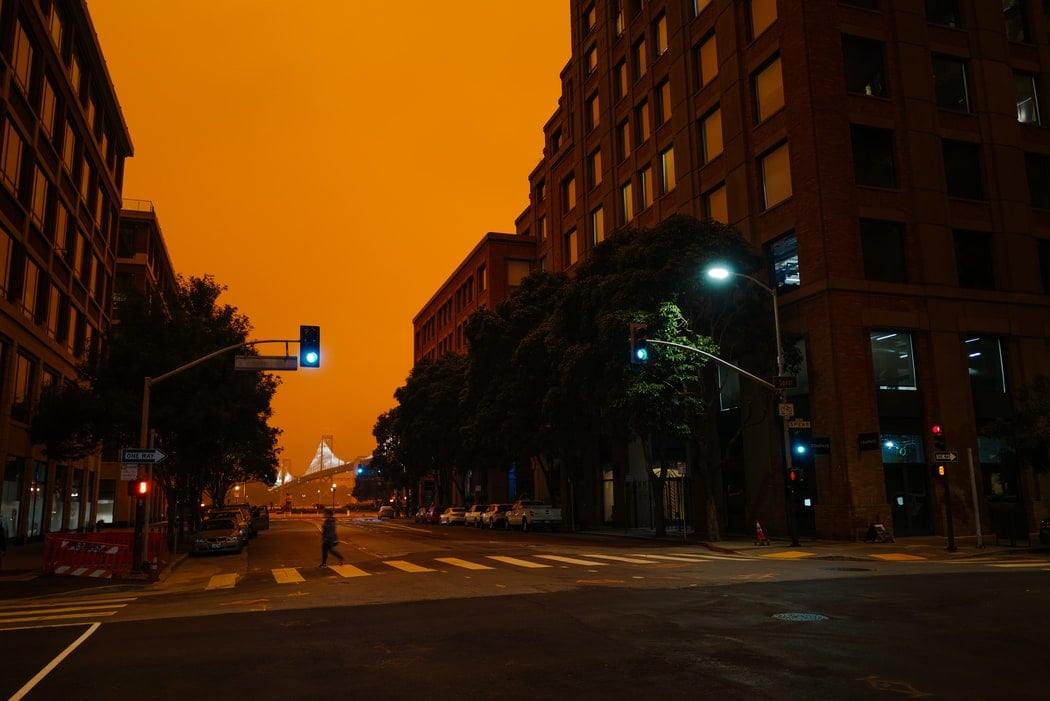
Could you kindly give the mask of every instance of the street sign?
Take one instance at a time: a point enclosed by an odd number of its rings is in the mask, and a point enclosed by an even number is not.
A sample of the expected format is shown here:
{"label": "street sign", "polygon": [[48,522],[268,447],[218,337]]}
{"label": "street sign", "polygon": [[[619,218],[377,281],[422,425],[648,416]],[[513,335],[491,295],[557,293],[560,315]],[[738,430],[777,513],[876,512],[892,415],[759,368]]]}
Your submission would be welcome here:
{"label": "street sign", "polygon": [[811,428],[811,423],[809,420],[801,419],[793,419],[787,422],[787,427],[793,429],[806,429]]}
{"label": "street sign", "polygon": [[797,380],[796,376],[775,376],[773,385],[777,389],[789,389],[796,388],[797,384]]}
{"label": "street sign", "polygon": [[830,455],[830,437],[812,437],[810,441],[810,447],[814,455]]}
{"label": "street sign", "polygon": [[123,449],[121,463],[128,463],[153,464],[162,462],[168,457],[167,454],[157,449]]}
{"label": "street sign", "polygon": [[249,356],[241,355],[235,357],[235,370],[298,370],[298,358],[294,356]]}
{"label": "street sign", "polygon": [[947,451],[943,452],[934,452],[934,458],[936,462],[951,462],[953,463],[958,461],[958,453],[954,451]]}
{"label": "street sign", "polygon": [[790,403],[778,403],[779,412],[779,416],[783,418],[790,418],[794,416],[794,405]]}

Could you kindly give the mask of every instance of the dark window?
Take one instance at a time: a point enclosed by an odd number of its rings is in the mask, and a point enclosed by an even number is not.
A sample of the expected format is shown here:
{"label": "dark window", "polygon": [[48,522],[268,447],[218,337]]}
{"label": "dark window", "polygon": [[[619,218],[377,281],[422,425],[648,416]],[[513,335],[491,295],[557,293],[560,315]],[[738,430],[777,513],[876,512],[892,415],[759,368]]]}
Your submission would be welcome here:
{"label": "dark window", "polygon": [[1003,0],[1002,4],[1005,26],[1008,40],[1016,42],[1029,42],[1030,38],[1027,17],[1027,3],[1023,0]]}
{"label": "dark window", "polygon": [[1025,157],[1028,185],[1032,207],[1044,209],[1050,209],[1050,156],[1042,154],[1026,153]]}
{"label": "dark window", "polygon": [[926,0],[925,4],[926,16],[928,22],[951,27],[962,27],[962,19],[958,7],[958,0]]}
{"label": "dark window", "polygon": [[851,125],[852,148],[854,163],[855,178],[858,185],[867,186],[895,188],[896,184],[893,150],[893,132],[865,126]]}
{"label": "dark window", "polygon": [[974,143],[944,140],[942,145],[947,191],[949,196],[973,199],[983,199],[983,188],[981,179],[980,156],[979,146]]}
{"label": "dark window", "polygon": [[894,282],[906,282],[902,227],[901,223],[875,220],[861,220],[860,227],[865,279],[873,281]]}
{"label": "dark window", "polygon": [[968,360],[968,367],[971,387],[974,394],[1006,394],[1006,381],[1001,342],[997,337],[977,337],[964,338],[964,345]]}
{"label": "dark window", "polygon": [[953,234],[959,287],[975,289],[994,289],[994,276],[992,260],[992,246],[991,235],[985,232],[956,230]]}
{"label": "dark window", "polygon": [[1041,276],[1042,280],[1043,290],[1045,294],[1050,294],[1050,240],[1038,240],[1038,252]]}
{"label": "dark window", "polygon": [[970,109],[967,86],[966,71],[966,65],[964,61],[955,57],[940,55],[933,55],[932,62],[936,103],[939,107],[956,110],[969,111]]}
{"label": "dark window", "polygon": [[842,36],[843,58],[847,92],[878,96],[885,96],[883,43],[849,36]]}
{"label": "dark window", "polygon": [[784,235],[770,243],[767,257],[772,268],[772,278],[777,291],[784,291],[800,287],[800,276],[797,241],[794,231]]}

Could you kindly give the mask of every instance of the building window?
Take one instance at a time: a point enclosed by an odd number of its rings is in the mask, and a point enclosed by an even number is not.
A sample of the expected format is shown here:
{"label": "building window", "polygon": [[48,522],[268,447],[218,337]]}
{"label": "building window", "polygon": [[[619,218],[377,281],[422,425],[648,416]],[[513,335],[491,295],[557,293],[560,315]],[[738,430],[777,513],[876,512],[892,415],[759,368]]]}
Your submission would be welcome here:
{"label": "building window", "polygon": [[1030,42],[1030,37],[1026,14],[1026,7],[1027,3],[1023,0],[1003,0],[1002,4],[1003,8],[1003,13],[1007,37],[1009,41],[1018,42]]}
{"label": "building window", "polygon": [[620,211],[623,223],[627,223],[634,219],[634,208],[632,183],[629,181],[620,186]]}
{"label": "building window", "polygon": [[551,135],[551,152],[556,154],[559,150],[561,145],[562,133],[560,129],[554,130]]}
{"label": "building window", "polygon": [[861,220],[860,229],[865,279],[870,281],[891,282],[906,282],[902,224],[895,222],[872,220]]}
{"label": "building window", "polygon": [[668,79],[656,86],[655,115],[657,127],[662,125],[671,119],[672,111],[672,107],[671,94]]}
{"label": "building window", "polygon": [[641,201],[643,210],[647,208],[653,204],[653,186],[652,171],[651,167],[647,166],[639,171],[639,177]]}
{"label": "building window", "polygon": [[643,36],[633,47],[633,60],[634,80],[636,81],[646,74],[647,70],[647,50],[645,38]]}
{"label": "building window", "polygon": [[778,292],[794,289],[800,286],[800,275],[797,240],[794,232],[790,232],[772,241],[768,247],[767,258],[771,267],[771,277]]}
{"label": "building window", "polygon": [[480,265],[476,276],[477,282],[477,290],[479,294],[487,290],[487,266],[483,264]]}
{"label": "building window", "polygon": [[596,22],[596,12],[595,7],[592,5],[586,9],[584,15],[584,27],[588,32],[594,29]]}
{"label": "building window", "polygon": [[14,241],[7,233],[0,228],[0,299],[5,299],[10,295],[11,269],[13,259]]}
{"label": "building window", "polygon": [[574,208],[576,204],[576,182],[574,174],[570,174],[562,183],[562,208],[564,212],[568,212]]}
{"label": "building window", "polygon": [[883,43],[844,35],[842,39],[844,69],[847,92],[872,96],[885,96],[884,66]]}
{"label": "building window", "polygon": [[67,120],[64,128],[62,148],[62,160],[65,167],[68,172],[72,174],[75,154],[76,139],[72,124]]}
{"label": "building window", "polygon": [[647,101],[643,101],[635,108],[635,122],[637,130],[638,143],[640,144],[647,140],[651,134],[651,125],[649,113],[649,106]]}
{"label": "building window", "polygon": [[708,163],[723,152],[724,145],[723,141],[722,120],[720,106],[716,108],[703,117],[700,122],[700,132],[703,163]]}
{"label": "building window", "polygon": [[967,142],[942,140],[942,148],[947,190],[948,196],[972,199],[983,199],[983,190],[980,163],[980,152],[978,144]]}
{"label": "building window", "polygon": [[888,331],[872,331],[870,334],[874,373],[877,388],[884,390],[913,390],[917,389],[911,334]]}
{"label": "building window", "polygon": [[933,55],[932,60],[936,104],[941,108],[964,111],[970,111],[970,106],[968,94],[965,62],[957,58],[943,55]]}
{"label": "building window", "polygon": [[1031,206],[1035,208],[1050,209],[1050,156],[1042,154],[1025,153],[1027,177]]}
{"label": "building window", "polygon": [[586,61],[587,73],[590,74],[595,72],[598,66],[597,47],[591,47],[586,53]]}
{"label": "building window", "polygon": [[783,83],[781,69],[781,61],[779,56],[755,73],[753,77],[753,83],[757,120],[761,122],[783,107],[785,103]]}
{"label": "building window", "polygon": [[779,203],[788,199],[792,193],[788,143],[785,143],[760,157],[759,163],[762,180],[764,209],[768,209]]}
{"label": "building window", "polygon": [[587,110],[586,114],[587,118],[587,128],[589,132],[594,129],[600,124],[600,106],[598,93],[596,93],[589,98],[587,102]]}
{"label": "building window", "polygon": [[54,134],[54,125],[56,112],[57,98],[50,80],[46,76],[42,83],[41,103],[40,112],[40,121],[43,128],[49,139],[53,138]]}
{"label": "building window", "polygon": [[1018,122],[1037,125],[1041,123],[1036,88],[1036,77],[1030,74],[1022,73],[1014,73],[1014,80]]}
{"label": "building window", "polygon": [[52,284],[49,287],[49,291],[46,314],[46,329],[47,335],[53,339],[57,338],[60,311],[61,307],[61,294],[56,285]]}
{"label": "building window", "polygon": [[925,0],[925,6],[926,18],[928,22],[949,27],[962,27],[962,22],[958,7],[958,0]]}
{"label": "building window", "polygon": [[625,160],[630,153],[631,144],[630,131],[630,124],[627,119],[618,125],[616,134],[617,144],[617,151],[620,161]]}
{"label": "building window", "polygon": [[68,310],[68,317],[65,326],[65,343],[67,351],[71,354],[77,356],[77,343],[78,333],[80,326],[80,319],[78,311],[71,303]]}
{"label": "building window", "polygon": [[537,203],[546,201],[547,191],[547,186],[545,180],[540,180],[536,185],[535,190]]}
{"label": "building window", "polygon": [[36,370],[36,364],[31,358],[19,352],[16,357],[16,362],[13,401],[11,412],[11,418],[22,422],[28,422],[30,417],[32,383]]}
{"label": "building window", "polygon": [[667,23],[665,15],[661,14],[654,23],[653,28],[654,45],[657,58],[663,55],[668,50],[668,40]]}
{"label": "building window", "polygon": [[593,188],[601,183],[602,179],[602,165],[601,150],[597,149],[588,156],[588,169],[587,171],[589,188]]}
{"label": "building window", "polygon": [[617,100],[622,99],[628,95],[629,89],[629,84],[628,71],[626,61],[622,61],[615,67],[616,82],[615,84]]}
{"label": "building window", "polygon": [[697,87],[701,88],[710,84],[717,77],[719,68],[717,54],[717,44],[715,35],[711,34],[702,41],[695,51],[697,67],[696,73],[699,79],[699,83]]}
{"label": "building window", "polygon": [[565,236],[565,254],[568,267],[569,266],[573,265],[578,261],[579,253],[576,229],[572,229]]}
{"label": "building window", "polygon": [[992,241],[990,233],[985,232],[955,230],[953,236],[959,287],[974,289],[995,289]]}
{"label": "building window", "polygon": [[726,224],[729,222],[726,187],[724,183],[703,194],[703,209],[705,218]]}
{"label": "building window", "polygon": [[40,268],[28,256],[25,260],[21,300],[21,305],[24,316],[35,321],[37,309],[40,279]]}
{"label": "building window", "polygon": [[30,214],[33,221],[42,231],[44,228],[44,222],[48,191],[48,182],[45,173],[41,170],[39,166],[34,166],[33,189],[32,189]]}
{"label": "building window", "polygon": [[894,140],[892,131],[857,125],[851,125],[852,150],[856,184],[862,186],[893,188],[897,187],[894,160]]}
{"label": "building window", "polygon": [[674,162],[674,150],[672,145],[659,154],[661,174],[661,192],[665,194],[673,190],[676,184],[676,180]]}
{"label": "building window", "polygon": [[965,339],[964,344],[968,359],[968,369],[972,391],[975,395],[982,394],[1003,394],[1007,392],[1006,380],[1001,340],[993,337],[971,337]]}
{"label": "building window", "polygon": [[13,193],[17,194],[19,189],[19,181],[22,161],[23,145],[23,140],[11,123],[8,121],[4,123],[2,163],[0,161],[0,174]]}
{"label": "building window", "polygon": [[33,57],[33,48],[29,38],[20,21],[16,21],[14,41],[12,56],[13,64],[13,73],[24,94],[29,94]]}
{"label": "building window", "polygon": [[753,39],[761,34],[776,21],[777,17],[776,4],[776,0],[750,0],[749,5],[749,23],[751,38]]}
{"label": "building window", "polygon": [[712,0],[693,0],[693,10],[694,16],[699,16],[702,11],[708,6],[709,6]]}
{"label": "building window", "polygon": [[605,240],[604,221],[604,216],[603,207],[599,206],[590,213],[590,226],[592,238],[592,245],[596,245]]}

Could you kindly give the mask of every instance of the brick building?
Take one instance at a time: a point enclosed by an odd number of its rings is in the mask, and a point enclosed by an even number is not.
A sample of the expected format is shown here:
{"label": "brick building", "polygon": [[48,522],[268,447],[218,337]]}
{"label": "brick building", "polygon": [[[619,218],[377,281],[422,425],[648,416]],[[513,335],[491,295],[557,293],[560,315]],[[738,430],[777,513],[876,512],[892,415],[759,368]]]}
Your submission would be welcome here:
{"label": "brick building", "polygon": [[[784,332],[799,337],[805,362],[790,398],[797,417],[809,418],[820,453],[813,458],[802,500],[802,530],[826,536],[855,537],[877,519],[901,535],[945,532],[943,493],[931,475],[931,424],[945,425],[948,448],[960,457],[950,468],[956,533],[974,533],[978,513],[986,533],[1019,503],[1029,528],[1050,510],[1038,483],[1024,484],[999,458],[999,445],[979,432],[990,420],[1010,413],[1016,390],[1050,368],[1050,142],[1041,96],[1050,86],[1047,3],[857,0],[621,0],[571,0],[572,54],[561,75],[563,90],[558,109],[545,126],[544,159],[529,176],[530,206],[516,219],[517,232],[535,240],[534,269],[569,270],[615,229],[630,225],[651,226],[675,212],[728,222],[750,239],[767,261],[766,283],[777,290]],[[723,475],[725,526],[744,529],[759,516],[777,532],[786,508],[774,425],[757,427]],[[739,410],[728,390],[723,400],[725,430],[740,426]],[[432,306],[452,292],[446,286],[431,301]]]}

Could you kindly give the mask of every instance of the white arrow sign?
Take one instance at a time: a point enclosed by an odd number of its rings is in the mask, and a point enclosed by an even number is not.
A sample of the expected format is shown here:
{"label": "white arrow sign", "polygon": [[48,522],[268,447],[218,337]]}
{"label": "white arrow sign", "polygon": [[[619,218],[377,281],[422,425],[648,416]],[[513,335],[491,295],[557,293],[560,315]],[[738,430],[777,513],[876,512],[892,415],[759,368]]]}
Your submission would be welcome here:
{"label": "white arrow sign", "polygon": [[165,453],[157,449],[126,449],[122,451],[122,463],[130,463],[153,464],[160,463],[168,457]]}

